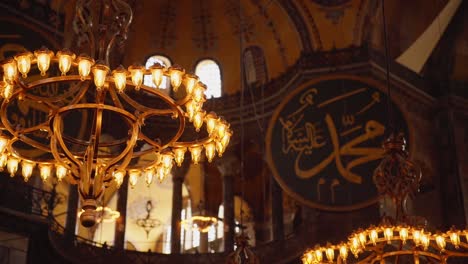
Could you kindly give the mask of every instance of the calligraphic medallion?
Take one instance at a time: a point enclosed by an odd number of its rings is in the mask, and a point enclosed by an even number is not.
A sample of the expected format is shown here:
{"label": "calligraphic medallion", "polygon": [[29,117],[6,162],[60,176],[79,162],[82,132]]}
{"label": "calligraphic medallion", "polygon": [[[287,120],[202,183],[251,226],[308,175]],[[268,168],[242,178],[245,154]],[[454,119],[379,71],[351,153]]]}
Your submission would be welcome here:
{"label": "calligraphic medallion", "polygon": [[[269,125],[266,141],[266,152],[269,165],[277,181],[288,194],[306,205],[323,210],[338,211],[352,210],[371,205],[377,201],[378,195],[372,179],[373,173],[384,153],[382,148],[387,122],[387,98],[384,87],[376,82],[366,78],[343,75],[335,75],[307,82],[286,97],[275,111]],[[395,119],[400,121],[397,127],[408,134],[407,124],[397,106],[393,105]]]}

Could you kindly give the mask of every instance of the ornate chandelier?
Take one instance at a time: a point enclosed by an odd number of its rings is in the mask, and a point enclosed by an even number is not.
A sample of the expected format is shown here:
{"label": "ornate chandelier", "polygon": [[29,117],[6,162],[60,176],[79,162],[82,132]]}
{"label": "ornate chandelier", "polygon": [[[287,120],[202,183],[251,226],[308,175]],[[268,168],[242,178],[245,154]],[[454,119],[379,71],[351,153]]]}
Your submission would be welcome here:
{"label": "ornate chandelier", "polygon": [[386,155],[374,172],[374,181],[379,192],[383,196],[389,197],[395,206],[395,212],[394,217],[387,216],[382,219],[382,223],[378,226],[356,231],[349,237],[348,241],[335,245],[330,244],[324,247],[319,246],[306,252],[302,259],[303,264],[322,263],[446,263],[450,258],[468,257],[468,230],[458,230],[454,228],[446,232],[437,231],[433,233],[426,229],[425,222],[422,218],[407,215],[405,206],[407,197],[417,191],[421,176],[419,171],[409,159],[406,149],[406,142],[401,134],[397,136],[391,135],[384,145]]}
{"label": "ornate chandelier", "polygon": [[[232,133],[227,122],[212,112],[206,113],[203,109],[206,86],[194,75],[177,66],[167,67],[157,63],[148,69],[138,65],[132,65],[126,69],[121,66],[112,70],[109,62],[112,51],[126,39],[126,33],[133,17],[130,6],[124,0],[112,0],[90,1],[78,0],[76,20],[79,35],[85,35],[90,47],[91,54],[96,53],[97,61],[86,55],[79,56],[65,49],[55,53],[45,48],[32,52],[26,51],[0,64],[3,73],[0,80],[0,94],[2,99],[0,111],[2,129],[0,137],[0,168],[6,167],[12,178],[19,169],[26,182],[37,167],[41,178],[46,182],[54,173],[59,181],[65,178],[72,184],[78,184],[84,212],[80,215],[81,223],[88,227],[96,223],[97,200],[109,185],[121,186],[125,176],[129,176],[129,185],[134,186],[140,177],[144,177],[147,184],[151,184],[155,177],[162,180],[169,174],[174,162],[180,167],[188,151],[191,155],[191,162],[197,164],[204,153],[210,163],[217,153],[221,157],[228,144]],[[159,88],[164,80],[169,83],[172,96],[165,94],[162,90],[144,85],[143,80],[145,75],[150,75],[155,86]],[[33,115],[26,120],[18,118],[18,111],[26,106],[34,108]],[[52,89],[56,93],[44,95],[43,89]]]}

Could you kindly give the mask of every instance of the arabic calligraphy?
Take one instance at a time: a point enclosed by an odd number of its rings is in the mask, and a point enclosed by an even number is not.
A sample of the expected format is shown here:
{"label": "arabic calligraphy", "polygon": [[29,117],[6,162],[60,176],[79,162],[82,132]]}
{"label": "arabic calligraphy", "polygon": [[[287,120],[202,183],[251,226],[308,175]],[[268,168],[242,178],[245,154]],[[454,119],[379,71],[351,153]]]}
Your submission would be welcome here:
{"label": "arabic calligraphy", "polygon": [[[372,171],[384,154],[380,144],[384,141],[386,114],[385,94],[368,83],[354,79],[333,79],[301,87],[299,92],[294,93],[286,98],[286,103],[281,105],[270,125],[272,132],[269,141],[273,166],[279,172],[275,174],[288,188],[293,189],[295,193],[308,200],[329,206],[344,206],[363,202],[377,195],[372,183]],[[397,108],[397,115],[401,115]]]}

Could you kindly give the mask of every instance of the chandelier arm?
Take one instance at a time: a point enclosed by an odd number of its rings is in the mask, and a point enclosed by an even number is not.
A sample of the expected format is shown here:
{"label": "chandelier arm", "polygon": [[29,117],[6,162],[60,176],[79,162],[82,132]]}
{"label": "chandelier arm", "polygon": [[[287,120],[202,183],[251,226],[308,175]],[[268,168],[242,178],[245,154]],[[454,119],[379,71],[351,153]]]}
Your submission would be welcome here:
{"label": "chandelier arm", "polygon": [[[88,37],[88,41],[90,49],[90,54],[94,57],[96,51],[95,48],[95,40],[94,35],[91,29],[92,27],[92,22],[88,23],[84,16],[84,6],[86,1],[82,0],[77,1],[76,10],[76,16],[80,21],[85,28],[85,31],[81,34],[86,34]],[[80,31],[75,33],[80,34]],[[89,5],[89,2],[88,4],[85,5]],[[90,2],[92,1],[87,1]]]}
{"label": "chandelier arm", "polygon": [[15,148],[12,145],[13,143],[17,141],[21,141],[32,146],[45,152],[51,153],[49,152],[51,152],[49,148],[45,145],[35,141],[25,136],[21,136],[20,138],[16,137],[12,138],[9,143],[8,142],[7,148],[9,152],[14,154],[17,157],[22,159],[31,160],[30,158],[25,158],[17,152]]}
{"label": "chandelier arm", "polygon": [[[127,12],[126,13],[128,16],[128,20],[125,22],[123,28],[120,24],[121,28],[118,31],[114,33],[106,49],[105,60],[108,66],[109,64],[110,66],[110,53],[115,42],[117,38],[117,37],[121,37],[124,40],[126,40],[127,36],[128,29],[133,19],[133,13],[131,8],[125,1],[115,0],[115,2],[113,1],[112,0],[112,4],[115,9],[119,9],[116,4],[117,1],[120,5],[124,6],[124,8]],[[116,20],[117,20],[119,16],[115,16]],[[118,21],[114,21],[114,22],[119,23]]]}
{"label": "chandelier arm", "polygon": [[138,125],[134,123],[132,129],[131,137],[130,138],[125,149],[116,157],[115,158],[110,160],[106,166],[106,170],[111,167],[115,164],[117,163],[125,157],[129,157],[128,158],[130,161],[132,156],[131,152],[137,140],[138,136],[138,129],[139,131]]}
{"label": "chandelier arm", "polygon": [[[121,102],[117,95],[117,92],[116,94],[115,89],[109,89],[109,93],[113,102],[115,106],[120,108],[124,108],[124,107]],[[115,84],[114,85],[115,87]]]}
{"label": "chandelier arm", "polygon": [[384,259],[388,257],[403,255],[417,255],[429,257],[440,261],[442,260],[442,257],[433,253],[427,251],[417,250],[399,250],[397,251],[387,252],[382,254],[381,257]]}
{"label": "chandelier arm", "polygon": [[75,166],[79,168],[82,164],[68,149],[65,145],[61,134],[60,129],[62,126],[62,120],[61,116],[58,114],[54,117],[53,126],[54,135],[52,138],[55,144],[51,144],[52,152],[52,153],[56,159],[59,158],[59,153],[56,147],[57,142],[60,146],[65,155]]}
{"label": "chandelier arm", "polygon": [[[66,141],[74,144],[78,144],[84,146],[86,146],[90,144],[90,142],[85,140],[82,140],[71,137],[67,135],[64,135],[62,136],[65,142]],[[111,142],[107,143],[100,143],[100,146],[103,147],[109,147],[121,145],[127,141],[127,138],[122,138],[124,139],[115,140]]]}
{"label": "chandelier arm", "polygon": [[[128,94],[123,93],[119,95],[129,104],[137,110],[141,112],[143,112],[155,110],[155,109],[142,105],[131,98],[127,95]],[[172,108],[176,108],[177,106],[172,99],[168,98],[165,97],[167,96],[160,96],[163,94],[156,93],[156,95],[160,97],[162,99]],[[144,88],[143,86],[139,89],[143,89]],[[176,113],[176,111],[173,111],[173,113]]]}
{"label": "chandelier arm", "polygon": [[184,142],[178,141],[171,144],[171,147],[176,147],[174,148],[181,147],[198,146],[202,146],[206,144],[215,141],[210,137],[209,136],[203,139],[192,141],[186,141]]}
{"label": "chandelier arm", "polygon": [[[83,83],[81,82],[75,85],[71,88],[65,93],[61,95],[54,97],[45,97],[29,94],[31,93],[25,93],[25,96],[35,101],[41,101],[45,103],[52,108],[54,108],[54,110],[59,108],[52,104],[57,102],[64,101],[65,98],[68,98],[73,96],[73,100],[69,102],[69,104],[73,104],[77,102],[82,99],[82,98],[88,89],[90,84],[89,82],[87,83],[87,87],[83,89],[80,85]],[[32,89],[36,88],[36,86],[27,86],[27,89]],[[78,91],[80,92],[78,95],[72,96]]]}

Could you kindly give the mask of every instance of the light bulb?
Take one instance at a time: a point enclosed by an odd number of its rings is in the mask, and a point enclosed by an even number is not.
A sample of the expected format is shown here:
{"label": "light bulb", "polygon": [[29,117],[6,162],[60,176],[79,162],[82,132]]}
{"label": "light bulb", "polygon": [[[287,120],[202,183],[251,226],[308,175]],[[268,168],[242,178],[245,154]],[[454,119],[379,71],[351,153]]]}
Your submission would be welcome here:
{"label": "light bulb", "polygon": [[365,247],[367,241],[366,238],[366,233],[364,232],[362,232],[358,234],[358,236],[360,243],[363,248]]}
{"label": "light bulb", "polygon": [[68,174],[68,170],[64,165],[58,164],[55,166],[56,170],[56,176],[59,182]]}
{"label": "light bulb", "polygon": [[418,246],[421,242],[421,231],[419,230],[414,230],[413,233],[413,240],[416,246]]}
{"label": "light bulb", "polygon": [[197,112],[196,109],[196,104],[193,100],[189,100],[185,105],[187,114],[189,118],[190,121],[194,120],[193,119],[194,114]]}
{"label": "light bulb", "polygon": [[155,169],[153,168],[147,168],[144,172],[145,177],[145,181],[148,187],[149,186],[150,186],[153,181],[155,174]]}
{"label": "light bulb", "polygon": [[10,174],[10,177],[14,177],[18,169],[19,159],[18,159],[14,157],[8,157],[7,164],[7,169]]}
{"label": "light bulb", "polygon": [[180,167],[182,164],[183,163],[186,150],[186,148],[184,147],[176,147],[178,148],[174,148],[173,153],[174,151],[174,159],[178,167]]}
{"label": "light bulb", "polygon": [[313,254],[310,252],[308,252],[303,258],[302,260],[307,264],[311,264],[314,263],[315,259],[313,258],[315,258]]}
{"label": "light bulb", "polygon": [[230,139],[232,135],[232,131],[228,130],[227,130],[224,135],[220,142],[224,147],[225,148],[227,147],[230,141]]}
{"label": "light bulb", "polygon": [[52,168],[52,164],[46,163],[41,163],[43,164],[39,164],[40,176],[41,178],[44,182],[50,177]]}
{"label": "light bulb", "polygon": [[452,229],[453,230],[449,231],[449,235],[451,242],[455,247],[457,249],[459,248],[460,240],[459,234],[458,231],[457,231],[452,228]]}
{"label": "light bulb", "polygon": [[426,250],[427,250],[428,247],[430,243],[429,235],[425,234],[422,234],[421,237],[421,243],[425,251]]}
{"label": "light bulb", "polygon": [[409,233],[407,228],[403,227],[401,229],[400,227],[399,234],[399,235],[402,240],[403,244],[405,244],[405,243],[408,238]]}
{"label": "light bulb", "polygon": [[94,65],[95,61],[91,58],[88,56],[84,55],[80,55],[77,59],[78,65],[78,70],[82,81],[84,81],[89,75],[91,71],[91,67]]}
{"label": "light bulb", "polygon": [[186,74],[184,77],[186,93],[187,95],[191,95],[198,82],[198,76],[190,74]]}
{"label": "light bulb", "polygon": [[193,91],[192,96],[192,97],[195,102],[201,102],[205,101],[205,95],[206,85],[202,84],[204,83],[199,82],[197,86],[196,85]]}
{"label": "light bulb", "polygon": [[115,86],[118,92],[121,93],[123,92],[126,86],[127,75],[128,73],[122,65],[119,66],[119,67],[112,72],[113,77]]}
{"label": "light bulb", "polygon": [[21,169],[22,175],[23,177],[25,182],[27,182],[31,176],[33,171],[33,169],[35,165],[34,163],[29,161],[23,160],[21,163]]}
{"label": "light bulb", "polygon": [[17,66],[14,59],[8,59],[3,65],[4,79],[9,83],[11,83],[16,79],[17,75]]}
{"label": "light bulb", "polygon": [[117,188],[119,188],[123,182],[124,178],[124,177],[126,173],[124,170],[117,170],[115,171],[114,171],[112,175],[113,175],[114,181],[116,182]]}
{"label": "light bulb", "polygon": [[339,253],[340,251],[340,256],[342,260],[346,260],[348,256],[348,249],[346,245],[341,245],[340,248]]}
{"label": "light bulb", "polygon": [[8,155],[9,154],[3,153],[0,156],[0,171],[3,171],[4,167],[7,165]]}
{"label": "light bulb", "polygon": [[210,134],[211,135],[215,129],[217,122],[218,118],[215,113],[211,112],[205,116],[206,127],[207,129],[208,134]]}
{"label": "light bulb", "polygon": [[17,68],[20,73],[21,73],[23,78],[27,78],[27,75],[30,70],[31,66],[31,60],[33,56],[34,55],[30,52],[24,52],[19,54],[14,57],[17,63]]}
{"label": "light bulb", "polygon": [[441,251],[445,250],[446,244],[445,238],[441,235],[437,235],[435,239],[438,246]]}
{"label": "light bulb", "polygon": [[204,111],[202,112],[198,112],[194,114],[193,119],[193,124],[195,128],[196,132],[199,132],[202,125],[203,125],[204,115],[205,117],[205,113]]}
{"label": "light bulb", "polygon": [[377,230],[373,229],[372,229],[369,234],[369,238],[371,242],[372,242],[375,247],[376,243],[376,242],[378,238],[378,234]]}
{"label": "light bulb", "polygon": [[173,157],[171,153],[163,153],[165,154],[161,154],[161,163],[164,167],[165,168],[171,169],[172,167]]}
{"label": "light bulb", "polygon": [[75,54],[66,49],[60,50],[62,51],[57,52],[57,56],[59,63],[59,68],[62,74],[62,75],[66,75],[69,70],[70,70],[72,63],[75,58]]}
{"label": "light bulb", "polygon": [[144,74],[145,69],[144,66],[138,65],[133,65],[129,67],[128,70],[130,74],[132,82],[134,86],[137,91],[139,90],[143,82]]}
{"label": "light bulb", "polygon": [[0,87],[2,87],[1,95],[4,99],[8,101],[12,96],[13,94],[13,85],[7,82],[0,82]]}
{"label": "light bulb", "polygon": [[223,119],[222,121],[221,119],[217,121],[216,128],[216,136],[220,139],[222,139],[226,133],[227,127],[227,126]]}
{"label": "light bulb", "polygon": [[168,171],[162,166],[158,166],[156,169],[156,175],[158,179],[159,182],[161,183],[165,178],[168,174]]}
{"label": "light bulb", "polygon": [[155,64],[148,69],[150,70],[152,77],[152,79],[154,83],[157,88],[161,85],[164,75],[164,68],[161,64],[157,63]]}
{"label": "light bulb", "polygon": [[205,154],[207,158],[208,162],[212,162],[213,159],[215,155],[216,146],[215,142],[212,142],[212,141],[204,145],[205,150]]}
{"label": "light bulb", "polygon": [[354,236],[351,240],[351,248],[353,248],[357,250],[359,249],[361,245],[358,237],[356,236]]}
{"label": "light bulb", "polygon": [[320,249],[316,249],[318,250],[315,250],[315,257],[316,261],[321,262],[323,259],[322,251]]}
{"label": "light bulb", "polygon": [[327,248],[325,252],[326,254],[327,259],[330,263],[331,262],[334,260],[334,249],[332,248]]}
{"label": "light bulb", "polygon": [[175,93],[177,91],[179,87],[182,82],[182,78],[184,74],[184,69],[177,66],[177,65],[173,65],[175,66],[172,66],[168,69],[170,78],[171,85]]}
{"label": "light bulb", "polygon": [[384,236],[387,241],[387,243],[391,243],[391,241],[393,237],[393,228],[389,227],[388,227],[384,229]]}
{"label": "light bulb", "polygon": [[223,154],[226,148],[226,146],[225,146],[220,142],[216,142],[216,151],[218,152],[218,156],[221,157]]}
{"label": "light bulb", "polygon": [[129,183],[132,189],[133,188],[134,188],[137,183],[139,176],[140,178],[141,172],[140,170],[133,169],[128,171],[129,177]]}
{"label": "light bulb", "polygon": [[45,76],[48,69],[49,69],[50,65],[51,58],[54,56],[54,53],[46,48],[44,47],[43,47],[40,49],[35,51],[34,54],[36,57],[37,62],[37,66],[40,72],[41,72],[41,76]]}
{"label": "light bulb", "polygon": [[191,153],[191,157],[194,164],[198,164],[198,163],[200,160],[202,148],[202,146],[198,146],[200,145],[196,146],[193,146],[189,148],[189,149]]}
{"label": "light bulb", "polygon": [[99,92],[105,84],[106,79],[107,75],[109,72],[109,67],[103,64],[97,64],[92,68],[94,79],[94,83],[96,87],[96,88]]}
{"label": "light bulb", "polygon": [[0,138],[0,153],[3,153],[7,147],[9,140],[9,138],[3,135],[1,135]]}

